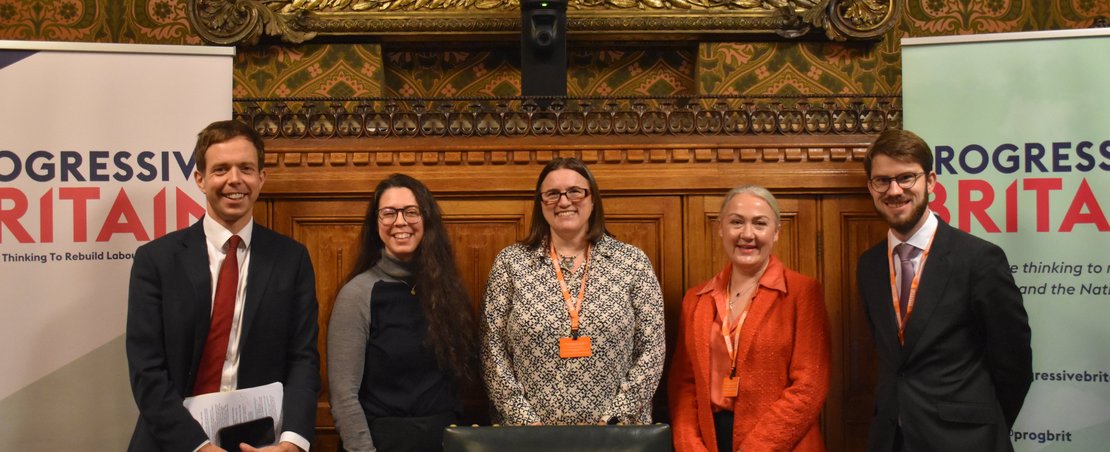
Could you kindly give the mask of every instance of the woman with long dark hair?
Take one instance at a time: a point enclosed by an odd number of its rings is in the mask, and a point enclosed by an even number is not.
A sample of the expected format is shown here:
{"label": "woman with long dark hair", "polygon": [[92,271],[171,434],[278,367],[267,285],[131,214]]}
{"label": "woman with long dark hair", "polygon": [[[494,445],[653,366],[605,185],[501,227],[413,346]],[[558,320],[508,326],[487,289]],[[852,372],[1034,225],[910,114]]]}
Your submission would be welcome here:
{"label": "woman with long dark hair", "polygon": [[327,357],[331,410],[346,451],[424,451],[441,449],[443,428],[457,421],[461,408],[459,389],[466,382],[476,378],[476,336],[468,298],[457,271],[439,207],[429,190],[413,177],[395,173],[378,184],[363,223],[360,250],[355,266],[338,294],[329,323]]}
{"label": "woman with long dark hair", "polygon": [[500,251],[491,270],[483,304],[482,339],[483,377],[499,421],[508,424],[646,424],[651,422],[651,400],[660,379],[664,360],[664,327],[661,289],[649,259],[640,249],[612,238],[605,229],[602,201],[596,180],[581,160],[557,157],[542,169],[536,184],[531,230],[527,238]]}

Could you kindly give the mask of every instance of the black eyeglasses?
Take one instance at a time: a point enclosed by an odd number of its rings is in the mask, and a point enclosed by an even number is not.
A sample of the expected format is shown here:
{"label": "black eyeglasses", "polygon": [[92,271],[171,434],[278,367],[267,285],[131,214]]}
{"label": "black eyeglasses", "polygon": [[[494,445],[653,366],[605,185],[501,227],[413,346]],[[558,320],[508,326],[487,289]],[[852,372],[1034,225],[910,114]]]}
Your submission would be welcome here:
{"label": "black eyeglasses", "polygon": [[389,208],[382,208],[378,210],[377,215],[380,222],[387,223],[391,223],[395,222],[399,212],[401,214],[406,222],[411,224],[420,222],[422,218],[421,212],[417,206],[406,206],[401,209]]}
{"label": "black eyeglasses", "polygon": [[571,203],[577,203],[589,196],[589,189],[578,187],[570,187],[567,191],[549,190],[541,193],[540,197],[542,202],[547,205],[557,204],[562,196],[566,196]]}
{"label": "black eyeglasses", "polygon": [[892,181],[896,182],[904,191],[912,188],[920,177],[926,173],[917,171],[916,173],[906,173],[891,177],[887,176],[876,176],[869,179],[869,183],[874,190],[878,192],[885,192],[889,190]]}

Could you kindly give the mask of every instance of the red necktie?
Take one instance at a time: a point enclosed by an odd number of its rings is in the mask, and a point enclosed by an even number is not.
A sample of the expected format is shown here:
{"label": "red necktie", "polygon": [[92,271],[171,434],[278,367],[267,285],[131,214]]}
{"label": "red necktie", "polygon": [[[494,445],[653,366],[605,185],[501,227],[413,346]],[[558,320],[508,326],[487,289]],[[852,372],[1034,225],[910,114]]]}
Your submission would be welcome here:
{"label": "red necktie", "polygon": [[237,249],[241,240],[239,236],[233,234],[228,243],[226,256],[220,268],[212,310],[211,322],[198,370],[193,393],[195,395],[218,392],[220,387],[223,364],[226,358],[230,332],[234,311],[239,269],[237,255]]}

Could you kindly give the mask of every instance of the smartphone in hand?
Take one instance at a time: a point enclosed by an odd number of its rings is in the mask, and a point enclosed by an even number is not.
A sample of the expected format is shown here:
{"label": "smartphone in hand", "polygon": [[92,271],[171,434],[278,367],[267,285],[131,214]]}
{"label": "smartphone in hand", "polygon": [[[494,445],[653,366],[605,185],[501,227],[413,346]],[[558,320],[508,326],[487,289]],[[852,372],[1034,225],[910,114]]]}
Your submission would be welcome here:
{"label": "smartphone in hand", "polygon": [[217,434],[218,446],[228,450],[238,450],[239,443],[245,443],[255,447],[261,447],[271,445],[275,443],[274,428],[274,419],[268,416],[262,418],[221,428]]}

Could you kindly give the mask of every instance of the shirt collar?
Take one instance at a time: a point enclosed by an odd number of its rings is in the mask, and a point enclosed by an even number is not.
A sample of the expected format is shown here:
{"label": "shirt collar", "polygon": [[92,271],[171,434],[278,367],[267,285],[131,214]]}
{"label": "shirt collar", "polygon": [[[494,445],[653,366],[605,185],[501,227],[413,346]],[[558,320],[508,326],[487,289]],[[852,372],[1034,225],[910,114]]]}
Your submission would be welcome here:
{"label": "shirt collar", "polygon": [[[205,215],[202,221],[203,228],[206,239],[210,245],[216,249],[223,250],[233,233],[218,223],[208,215]],[[243,249],[249,249],[252,236],[254,223],[252,217],[238,234],[243,244]]]}
{"label": "shirt collar", "polygon": [[[937,230],[939,221],[929,208],[924,213],[927,217],[923,226],[904,242],[921,250],[927,249],[936,230]],[[888,250],[893,250],[895,247],[903,242],[897,238],[891,230],[888,230]]]}
{"label": "shirt collar", "polygon": [[[786,294],[787,290],[785,282],[785,267],[777,257],[771,256],[769,263],[759,281],[759,286]],[[714,297],[719,296],[727,296],[728,283],[731,277],[732,265],[730,262],[721,273],[719,273],[696,294],[700,296],[712,292]]]}

